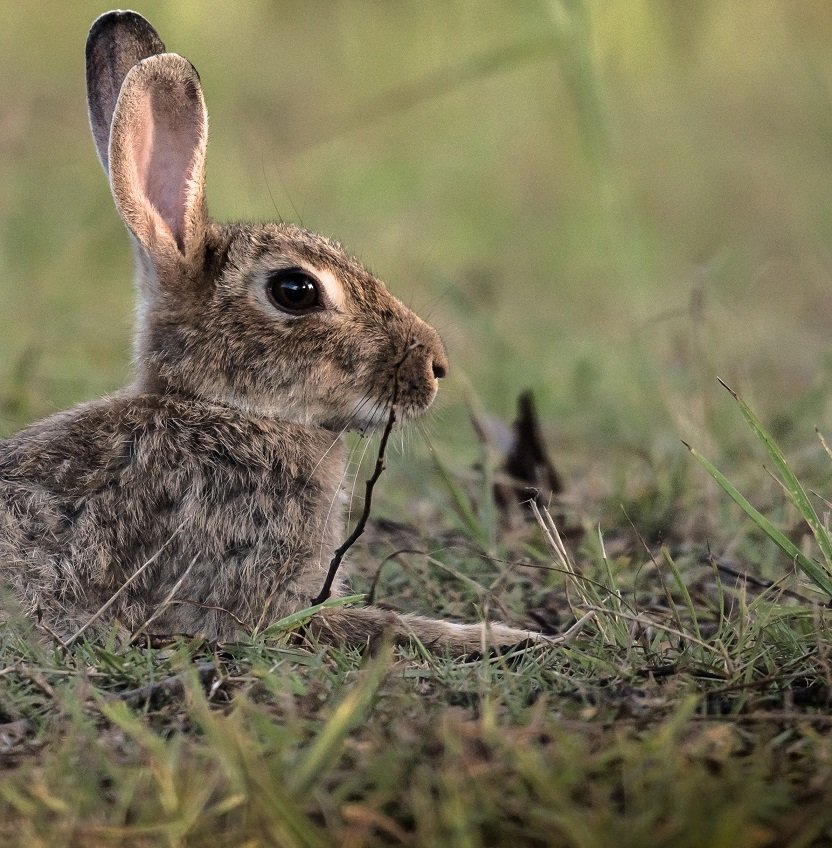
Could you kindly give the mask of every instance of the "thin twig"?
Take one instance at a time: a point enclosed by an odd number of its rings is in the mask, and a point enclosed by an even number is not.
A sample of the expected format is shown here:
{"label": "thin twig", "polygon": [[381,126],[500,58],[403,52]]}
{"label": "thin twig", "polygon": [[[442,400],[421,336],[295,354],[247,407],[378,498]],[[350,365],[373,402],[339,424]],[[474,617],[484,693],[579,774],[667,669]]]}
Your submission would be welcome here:
{"label": "thin twig", "polygon": [[330,562],[325,581],[320,593],[309,603],[313,606],[328,600],[331,595],[331,590],[339,567],[346,553],[363,533],[370,515],[374,487],[385,468],[385,454],[388,441],[396,420],[399,385],[398,377],[400,368],[415,345],[411,345],[396,364],[393,373],[393,385],[388,418],[381,439],[374,470],[370,478],[366,481],[364,507],[362,513],[351,534],[335,552]]}
{"label": "thin twig", "polygon": [[[180,697],[184,692],[186,687],[186,680],[184,675],[174,675],[138,688],[121,692],[115,697],[133,707],[143,706],[163,696],[170,698]],[[207,686],[219,675],[215,663],[203,663],[195,666],[196,675],[203,686]]]}
{"label": "thin twig", "polygon": [[175,537],[182,529],[184,525],[180,524],[160,548],[127,579],[93,615],[76,632],[71,638],[64,643],[65,648],[71,647],[92,624],[103,615],[121,594],[145,572],[159,557]]}
{"label": "thin twig", "polygon": [[143,624],[136,628],[130,638],[128,644],[131,645],[146,631],[147,627],[163,613],[171,604],[175,596],[190,573],[197,560],[196,555],[183,572],[161,603],[156,608],[150,616],[145,620]]}
{"label": "thin twig", "polygon": [[405,548],[395,551],[385,557],[379,565],[376,571],[366,596],[366,603],[374,606],[376,593],[382,570],[386,564],[401,555],[406,554],[421,555],[419,556],[429,557],[428,552],[419,549],[409,548]]}
{"label": "thin twig", "polygon": [[336,550],[330,562],[325,582],[318,596],[311,601],[312,606],[322,603],[330,597],[333,584],[339,567],[346,553],[363,533],[370,515],[374,487],[385,468],[384,460],[387,443],[396,419],[396,406],[394,402],[390,407],[390,413],[381,440],[374,470],[370,478],[366,481],[364,507],[361,515],[352,532],[342,545]]}
{"label": "thin twig", "polygon": [[62,651],[66,651],[70,645],[63,641],[58,634],[47,625],[40,617],[40,610],[39,612],[39,617],[36,626],[40,629],[44,630],[51,639],[57,643]]}
{"label": "thin twig", "polygon": [[618,617],[645,627],[654,627],[667,633],[673,634],[690,643],[695,644],[707,651],[717,656],[724,661],[729,672],[732,670],[730,659],[724,652],[704,641],[680,629],[675,628],[656,620],[652,620],[643,614],[632,615],[619,610],[614,610],[587,604],[586,608],[597,613]]}
{"label": "thin twig", "polygon": [[244,620],[228,609],[217,605],[203,603],[187,598],[170,601],[172,605],[188,605],[207,610],[212,610],[226,614],[234,620],[243,631],[250,632],[253,628]]}
{"label": "thin twig", "polygon": [[577,637],[587,624],[594,620],[597,616],[597,610],[590,610],[563,633],[552,636],[546,636],[547,643],[556,644],[567,644],[573,641]]}

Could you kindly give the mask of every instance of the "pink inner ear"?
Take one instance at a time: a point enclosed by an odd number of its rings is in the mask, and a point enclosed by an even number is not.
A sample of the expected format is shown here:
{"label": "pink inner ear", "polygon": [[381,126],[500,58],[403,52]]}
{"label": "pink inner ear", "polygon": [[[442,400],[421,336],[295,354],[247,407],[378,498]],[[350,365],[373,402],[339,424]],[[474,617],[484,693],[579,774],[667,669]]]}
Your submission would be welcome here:
{"label": "pink inner ear", "polygon": [[[143,119],[133,137],[133,149],[136,185],[167,226],[180,251],[184,252],[189,194],[189,182],[192,177],[195,153],[200,141],[201,126],[194,120],[200,112],[186,108],[171,108],[178,98],[174,92],[159,89],[149,92]],[[189,89],[184,100],[193,103],[197,94]]]}

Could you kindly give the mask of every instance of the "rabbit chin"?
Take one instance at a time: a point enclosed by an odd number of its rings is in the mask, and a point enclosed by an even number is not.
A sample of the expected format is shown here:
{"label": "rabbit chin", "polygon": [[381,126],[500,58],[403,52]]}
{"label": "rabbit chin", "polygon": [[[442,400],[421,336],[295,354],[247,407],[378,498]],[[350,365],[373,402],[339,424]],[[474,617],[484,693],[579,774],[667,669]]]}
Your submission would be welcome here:
{"label": "rabbit chin", "polygon": [[[221,404],[237,409],[249,416],[280,420],[308,427],[316,427],[337,432],[355,431],[363,434],[383,427],[390,419],[390,406],[388,400],[369,398],[365,395],[354,399],[349,412],[333,409],[331,404],[324,402],[314,402],[305,397],[302,403],[295,404],[285,399],[281,402],[264,400],[260,402],[234,394],[229,393],[218,399]],[[420,416],[430,407],[437,393],[435,386],[426,403],[417,405],[410,403],[397,406],[396,423]]]}
{"label": "rabbit chin", "polygon": [[[346,430],[357,431],[363,435],[374,430],[379,430],[386,426],[390,420],[390,400],[379,400],[369,401],[365,398],[355,404],[353,413],[347,418],[342,418],[325,422],[322,426],[335,430]],[[407,420],[419,417],[429,408],[436,396],[437,391],[435,386],[426,403],[422,404],[405,403],[396,405],[395,424],[400,424]]]}
{"label": "rabbit chin", "polygon": [[[356,402],[352,406],[353,412],[349,413],[333,409],[331,405],[323,402],[316,403],[307,399],[297,405],[285,399],[281,401],[264,399],[260,402],[235,394],[229,393],[217,399],[220,404],[239,410],[248,416],[283,421],[307,427],[315,427],[333,431],[359,431],[363,433],[383,425],[389,419],[389,405],[382,401],[368,401],[366,397],[360,403]],[[411,412],[404,417],[410,417],[415,413]]]}

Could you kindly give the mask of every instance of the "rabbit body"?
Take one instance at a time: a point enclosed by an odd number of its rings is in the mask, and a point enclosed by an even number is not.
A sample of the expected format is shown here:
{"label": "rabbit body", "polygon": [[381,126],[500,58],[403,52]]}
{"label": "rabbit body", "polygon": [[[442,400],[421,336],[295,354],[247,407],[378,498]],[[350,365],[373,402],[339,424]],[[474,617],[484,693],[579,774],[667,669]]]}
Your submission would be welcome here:
{"label": "rabbit body", "polygon": [[[204,400],[173,395],[125,394],[60,414],[33,426],[0,446],[0,556],[15,592],[30,613],[37,611],[60,637],[69,637],[138,571],[140,576],[119,594],[101,628],[114,618],[132,632],[152,619],[155,633],[197,633],[224,641],[304,606],[321,589],[331,553],[343,533],[340,486],[343,470],[343,446],[326,430],[274,419],[254,418]],[[159,615],[154,617],[185,572],[185,581]]]}
{"label": "rabbit body", "polygon": [[[132,235],[137,261],[136,377],[132,385],[115,395],[51,417],[0,443],[0,575],[23,612],[62,639],[93,623],[92,631],[103,634],[116,624],[130,632],[190,633],[227,641],[307,606],[321,589],[333,552],[344,537],[345,430],[369,430],[386,422],[394,404],[399,420],[420,414],[431,404],[448,363],[439,334],[389,293],[384,285],[332,240],[288,224],[218,224],[208,217],[203,194],[207,122],[199,76],[187,60],[168,52],[149,23],[133,12],[110,12],[95,21],[87,41],[87,81],[91,128],[119,213]],[[505,644],[535,636],[500,624],[465,625],[392,613],[372,606],[329,610],[315,619],[316,630],[333,641],[361,644],[389,630],[402,640],[413,634],[429,645],[472,651],[488,640]]]}

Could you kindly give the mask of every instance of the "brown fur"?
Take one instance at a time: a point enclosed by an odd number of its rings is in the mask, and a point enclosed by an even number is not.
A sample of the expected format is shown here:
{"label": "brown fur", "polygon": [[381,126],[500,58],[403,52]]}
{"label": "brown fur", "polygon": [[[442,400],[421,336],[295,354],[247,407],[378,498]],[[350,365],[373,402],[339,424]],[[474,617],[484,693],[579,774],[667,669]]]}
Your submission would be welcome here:
{"label": "brown fur", "polygon": [[[286,224],[220,225],[208,219],[203,195],[207,121],[199,78],[188,61],[167,52],[149,24],[133,12],[113,12],[94,23],[87,44],[87,81],[92,129],[119,213],[132,233],[137,253],[139,299],[135,383],[114,397],[85,404],[35,424],[0,444],[0,558],[4,580],[25,612],[61,637],[71,636],[108,602],[92,630],[101,633],[116,624],[130,631],[197,633],[226,641],[307,606],[321,588],[332,553],[343,538],[344,430],[373,428],[386,419],[393,394],[404,418],[419,414],[429,407],[448,362],[439,335],[386,291],[386,287],[332,240]],[[489,641],[506,645],[534,635],[501,625],[460,625],[364,607],[330,610],[316,618],[315,629],[332,641],[363,645],[388,630],[401,640],[415,634],[428,646],[470,651]],[[303,315],[277,309],[266,294],[269,273],[299,267],[318,281],[322,308]]]}

